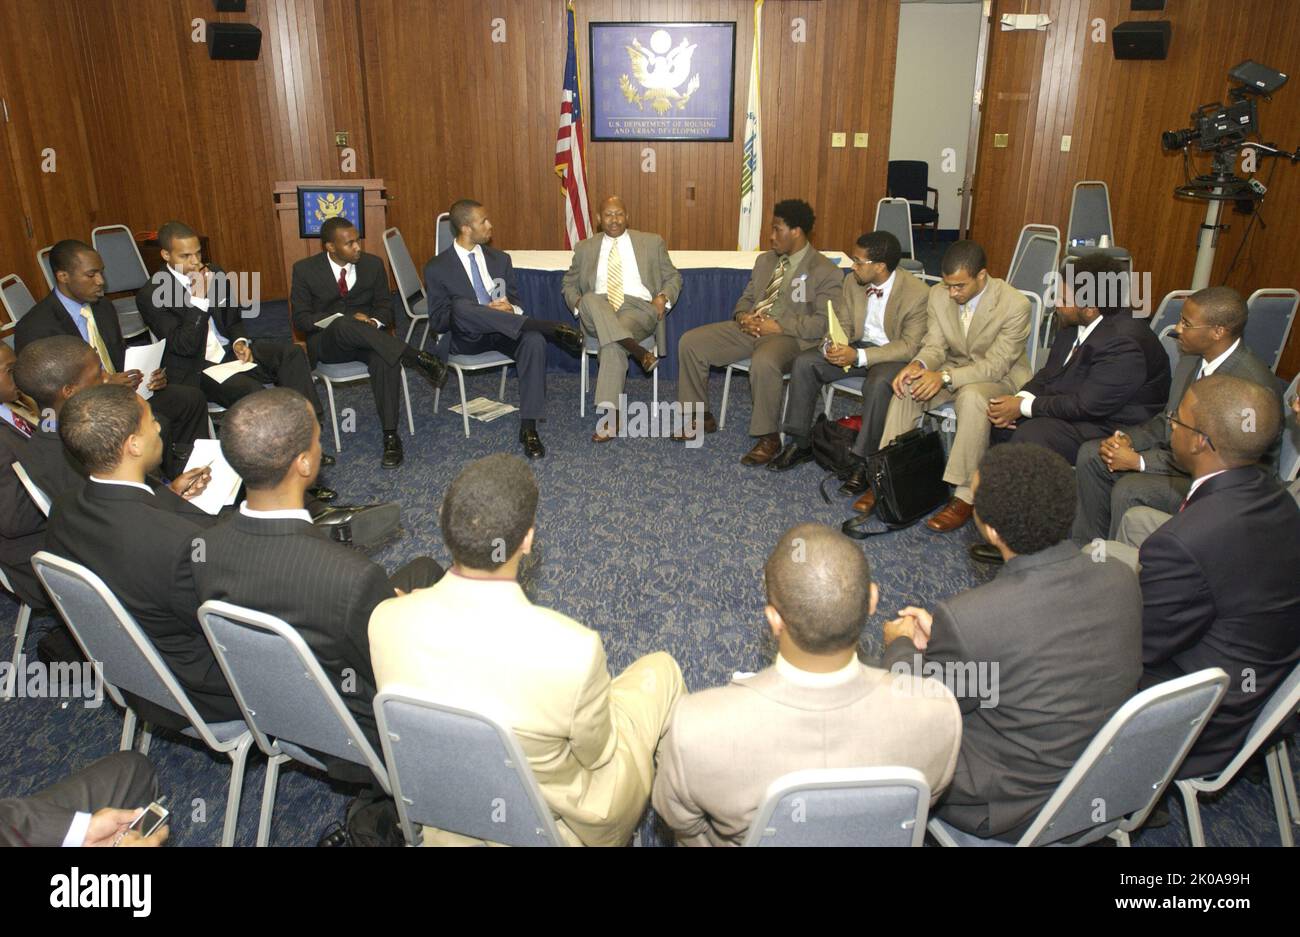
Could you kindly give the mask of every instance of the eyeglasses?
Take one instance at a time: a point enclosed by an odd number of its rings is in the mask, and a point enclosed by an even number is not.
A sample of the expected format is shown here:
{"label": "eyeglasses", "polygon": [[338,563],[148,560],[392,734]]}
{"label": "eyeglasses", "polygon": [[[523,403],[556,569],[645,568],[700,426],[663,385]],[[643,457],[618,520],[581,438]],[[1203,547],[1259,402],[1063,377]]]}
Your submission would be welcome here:
{"label": "eyeglasses", "polygon": [[1192,325],[1184,318],[1180,318],[1178,325],[1180,331],[1212,328],[1217,327],[1214,325]]}
{"label": "eyeglasses", "polygon": [[852,266],[865,266],[874,263],[882,263],[882,261],[874,261],[868,258],[864,258],[860,259],[855,257],[850,258]]}
{"label": "eyeglasses", "polygon": [[1204,438],[1212,451],[1217,451],[1210,436],[1204,432],[1178,419],[1173,411],[1162,414],[1162,418],[1172,425],[1180,426],[1189,431]]}

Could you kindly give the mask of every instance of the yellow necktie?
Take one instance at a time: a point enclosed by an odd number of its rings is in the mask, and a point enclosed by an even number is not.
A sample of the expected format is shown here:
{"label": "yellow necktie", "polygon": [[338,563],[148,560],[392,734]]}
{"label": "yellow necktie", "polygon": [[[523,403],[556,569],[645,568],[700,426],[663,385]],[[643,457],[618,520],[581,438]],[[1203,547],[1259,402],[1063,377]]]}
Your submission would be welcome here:
{"label": "yellow necktie", "polygon": [[87,321],[87,332],[90,344],[99,356],[105,372],[114,374],[115,370],[110,354],[99,332],[96,322],[89,306],[81,306],[80,315]]}
{"label": "yellow necktie", "polygon": [[617,240],[611,240],[611,248],[608,256],[607,275],[607,299],[612,309],[617,312],[623,304],[625,298],[622,273],[621,252]]}
{"label": "yellow necktie", "polygon": [[964,335],[968,334],[969,326],[972,319],[974,310],[968,305],[964,305],[959,308],[960,321]]}

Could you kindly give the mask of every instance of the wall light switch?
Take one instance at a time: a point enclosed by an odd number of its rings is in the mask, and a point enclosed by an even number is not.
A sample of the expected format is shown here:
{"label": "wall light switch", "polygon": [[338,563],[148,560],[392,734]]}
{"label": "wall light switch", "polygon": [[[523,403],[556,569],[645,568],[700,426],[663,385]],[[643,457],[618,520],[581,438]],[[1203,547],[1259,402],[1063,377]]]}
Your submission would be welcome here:
{"label": "wall light switch", "polygon": [[846,146],[847,138],[847,134],[843,132],[834,132],[831,136],[831,144],[832,148],[843,148]]}
{"label": "wall light switch", "polygon": [[1071,148],[1072,139],[1071,135],[1062,135],[1060,148],[1061,152],[1069,152]]}
{"label": "wall light switch", "polygon": [[1005,133],[995,133],[993,146],[996,148],[1007,148],[1009,141],[1009,134]]}
{"label": "wall light switch", "polygon": [[868,144],[868,133],[862,132],[854,134],[854,148],[867,148]]}

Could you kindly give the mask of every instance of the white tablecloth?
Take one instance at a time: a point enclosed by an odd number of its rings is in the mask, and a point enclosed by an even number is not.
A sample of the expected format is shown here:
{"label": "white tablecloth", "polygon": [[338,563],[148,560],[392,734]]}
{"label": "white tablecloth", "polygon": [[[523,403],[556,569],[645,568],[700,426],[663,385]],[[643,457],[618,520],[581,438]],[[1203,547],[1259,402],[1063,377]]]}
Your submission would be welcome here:
{"label": "white tablecloth", "polygon": [[[670,250],[669,255],[674,265],[680,270],[706,268],[739,269],[748,270],[752,268],[760,252]],[[507,250],[516,269],[543,270],[567,270],[572,260],[572,251]],[[824,251],[824,255],[840,266],[846,266],[846,260],[843,254],[837,251]]]}

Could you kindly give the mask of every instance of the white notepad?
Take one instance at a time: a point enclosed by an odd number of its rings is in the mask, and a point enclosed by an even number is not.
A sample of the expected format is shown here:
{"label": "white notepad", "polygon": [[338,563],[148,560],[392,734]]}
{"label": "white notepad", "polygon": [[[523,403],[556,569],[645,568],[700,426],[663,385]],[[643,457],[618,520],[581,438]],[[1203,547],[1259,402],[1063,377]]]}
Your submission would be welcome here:
{"label": "white notepad", "polygon": [[210,467],[211,479],[206,489],[199,495],[188,501],[210,515],[218,514],[222,508],[235,502],[242,480],[225,459],[221,451],[219,440],[197,439],[194,443],[191,455],[185,467],[185,471],[204,466]]}
{"label": "white notepad", "polygon": [[136,390],[141,397],[147,400],[153,396],[153,392],[148,386],[152,374],[161,367],[167,339],[163,339],[151,345],[137,346],[127,346],[125,350],[124,363],[124,371],[138,370],[143,374],[143,378]]}
{"label": "white notepad", "polygon": [[257,366],[255,362],[244,362],[235,360],[230,362],[214,365],[204,369],[203,373],[217,383],[223,383],[236,374],[253,369]]}

